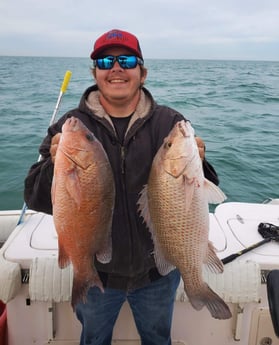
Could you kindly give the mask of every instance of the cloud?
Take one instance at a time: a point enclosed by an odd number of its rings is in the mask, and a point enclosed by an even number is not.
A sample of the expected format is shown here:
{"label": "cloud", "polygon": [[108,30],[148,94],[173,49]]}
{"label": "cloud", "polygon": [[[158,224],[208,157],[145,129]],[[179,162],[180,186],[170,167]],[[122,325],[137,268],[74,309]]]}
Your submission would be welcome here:
{"label": "cloud", "polygon": [[265,2],[257,0],[213,0],[209,1],[205,0],[144,0],[136,2],[125,0],[96,2],[87,0],[50,0],[43,2],[35,0],[1,0],[0,9],[0,55],[9,55],[88,56],[95,39],[104,32],[113,28],[120,28],[133,32],[139,37],[144,55],[151,58],[230,58],[273,59],[278,60],[279,54],[279,0],[269,0]]}

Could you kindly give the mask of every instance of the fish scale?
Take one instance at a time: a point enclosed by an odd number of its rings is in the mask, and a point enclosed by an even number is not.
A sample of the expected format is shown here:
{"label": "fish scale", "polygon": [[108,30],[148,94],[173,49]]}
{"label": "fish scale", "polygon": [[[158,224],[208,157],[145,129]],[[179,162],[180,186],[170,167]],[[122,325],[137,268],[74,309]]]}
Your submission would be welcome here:
{"label": "fish scale", "polygon": [[150,230],[153,238],[155,259],[159,272],[164,275],[175,267],[180,271],[184,284],[185,291],[191,304],[195,309],[199,310],[206,305],[212,316],[218,319],[226,319],[231,317],[231,312],[223,300],[203,281],[202,272],[203,263],[207,263],[210,269],[216,272],[223,272],[222,262],[217,257],[212,244],[208,241],[209,223],[209,216],[208,201],[221,202],[226,198],[219,188],[204,178],[201,161],[194,135],[194,131],[189,122],[181,121],[175,125],[154,157],[147,185],[144,188],[139,199],[139,210]]}
{"label": "fish scale", "polygon": [[105,263],[111,260],[111,231],[112,215],[114,206],[115,188],[112,170],[106,154],[101,144],[79,119],[72,117],[66,120],[62,128],[62,134],[58,146],[55,159],[52,187],[53,219],[58,236],[59,252],[58,262],[61,269],[72,263],[74,272],[72,294],[72,305],[75,310],[76,303],[85,301],[88,289],[92,286],[97,286],[103,291],[103,286],[94,265],[94,256],[96,255],[99,261]]}

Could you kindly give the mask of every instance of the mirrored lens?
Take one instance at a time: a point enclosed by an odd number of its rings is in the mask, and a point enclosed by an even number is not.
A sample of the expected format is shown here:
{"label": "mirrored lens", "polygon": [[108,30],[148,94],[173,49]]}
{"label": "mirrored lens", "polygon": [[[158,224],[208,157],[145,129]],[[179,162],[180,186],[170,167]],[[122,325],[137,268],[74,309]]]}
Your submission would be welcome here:
{"label": "mirrored lens", "polygon": [[143,60],[135,56],[131,56],[121,55],[119,56],[108,56],[94,60],[94,64],[95,68],[96,66],[100,69],[111,69],[116,61],[118,62],[122,69],[130,69],[135,68],[138,64],[143,65]]}
{"label": "mirrored lens", "polygon": [[112,68],[115,61],[114,57],[112,56],[108,56],[106,57],[97,59],[96,62],[96,66],[97,64],[98,68],[103,69],[110,69]]}
{"label": "mirrored lens", "polygon": [[119,64],[122,68],[127,69],[135,68],[137,64],[137,57],[133,56],[119,56],[118,55],[117,60]]}

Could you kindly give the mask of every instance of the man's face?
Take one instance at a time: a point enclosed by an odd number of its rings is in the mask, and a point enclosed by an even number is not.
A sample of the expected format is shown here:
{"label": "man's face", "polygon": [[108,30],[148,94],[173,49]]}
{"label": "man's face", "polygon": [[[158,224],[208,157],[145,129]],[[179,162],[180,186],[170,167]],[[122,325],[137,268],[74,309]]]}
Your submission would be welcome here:
{"label": "man's face", "polygon": [[[129,69],[124,69],[120,66],[118,62],[116,61],[113,66],[110,70],[106,70],[100,69],[96,67],[94,75],[97,84],[102,97],[111,104],[117,104],[119,105],[128,103],[133,101],[135,97],[138,97],[140,86],[144,83],[146,76],[146,69],[141,69],[138,64],[135,68]],[[102,53],[102,56],[113,55],[111,56],[128,55],[134,55],[127,49],[119,47],[115,48],[111,48],[106,50]]]}

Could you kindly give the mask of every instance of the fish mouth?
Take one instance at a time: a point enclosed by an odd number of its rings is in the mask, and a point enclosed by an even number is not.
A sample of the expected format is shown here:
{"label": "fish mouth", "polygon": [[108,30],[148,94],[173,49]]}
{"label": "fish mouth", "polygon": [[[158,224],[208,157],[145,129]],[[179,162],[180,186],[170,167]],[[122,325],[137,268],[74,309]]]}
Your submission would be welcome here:
{"label": "fish mouth", "polygon": [[178,128],[181,133],[183,137],[186,137],[190,135],[187,135],[187,131],[186,129],[185,122],[179,122],[178,124]]}
{"label": "fish mouth", "polygon": [[84,129],[85,126],[84,125],[79,119],[73,116],[72,116],[68,118],[67,119],[63,125],[62,128],[62,133],[63,131],[68,132],[76,132],[82,129]]}
{"label": "fish mouth", "polygon": [[192,133],[194,136],[194,130],[191,126],[191,123],[192,122],[183,120],[177,123],[178,130],[179,130],[183,137],[190,137]]}

